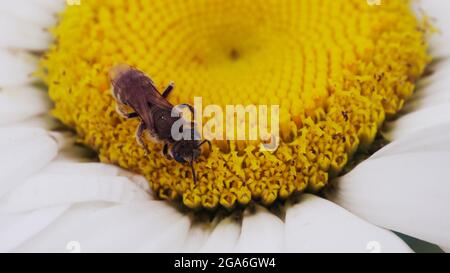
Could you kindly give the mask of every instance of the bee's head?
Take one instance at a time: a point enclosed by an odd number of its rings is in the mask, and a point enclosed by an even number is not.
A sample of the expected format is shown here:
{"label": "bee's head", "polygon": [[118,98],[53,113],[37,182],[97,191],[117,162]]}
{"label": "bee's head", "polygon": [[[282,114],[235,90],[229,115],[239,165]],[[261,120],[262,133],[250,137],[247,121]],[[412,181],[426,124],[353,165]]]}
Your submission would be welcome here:
{"label": "bee's head", "polygon": [[171,152],[172,156],[176,161],[180,163],[184,163],[194,161],[200,156],[201,152],[199,145],[199,141],[195,140],[180,140],[173,145]]}
{"label": "bee's head", "polygon": [[[200,142],[197,137],[190,140],[183,139],[174,143],[170,152],[174,160],[180,163],[190,163],[192,171],[194,183],[198,180],[195,172],[194,163],[198,158],[201,154],[201,146],[206,143],[208,143],[211,150],[211,141],[207,140]],[[192,136],[196,136],[199,134],[193,129],[191,129],[192,133]]]}

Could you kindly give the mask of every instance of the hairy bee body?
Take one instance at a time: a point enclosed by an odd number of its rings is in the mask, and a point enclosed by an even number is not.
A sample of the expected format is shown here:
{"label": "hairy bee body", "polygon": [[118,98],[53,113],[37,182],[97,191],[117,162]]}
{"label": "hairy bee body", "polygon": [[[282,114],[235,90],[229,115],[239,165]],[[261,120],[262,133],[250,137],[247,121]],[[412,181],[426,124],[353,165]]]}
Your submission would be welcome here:
{"label": "hairy bee body", "polygon": [[[200,148],[205,142],[211,146],[209,141],[201,141],[195,138],[176,140],[172,130],[173,126],[181,117],[174,117],[172,114],[174,107],[167,99],[174,87],[172,82],[161,95],[150,78],[142,72],[127,65],[119,65],[110,70],[110,77],[112,85],[112,92],[117,104],[117,110],[119,114],[126,118],[139,118],[141,122],[138,126],[136,132],[136,138],[139,145],[149,152],[143,140],[143,133],[148,131],[151,137],[156,141],[164,144],[163,153],[166,158],[173,159],[180,163],[190,163],[192,170],[194,182],[196,182],[196,176],[194,168],[194,163],[198,158],[200,154]],[[193,121],[188,135],[193,136],[197,135]],[[193,107],[187,104],[181,106],[189,108],[193,114]],[[127,112],[125,108],[131,109],[131,112]]]}

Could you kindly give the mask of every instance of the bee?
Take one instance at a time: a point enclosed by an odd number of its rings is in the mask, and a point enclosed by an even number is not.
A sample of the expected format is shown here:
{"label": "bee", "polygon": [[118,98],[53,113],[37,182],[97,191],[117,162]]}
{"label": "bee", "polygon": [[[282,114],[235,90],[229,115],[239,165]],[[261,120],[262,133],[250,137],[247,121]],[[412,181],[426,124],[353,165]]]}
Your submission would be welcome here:
{"label": "bee", "polygon": [[[117,102],[116,107],[117,112],[126,119],[139,119],[140,123],[137,127],[135,135],[138,144],[145,149],[147,156],[149,151],[143,140],[144,132],[148,132],[155,142],[164,144],[162,152],[167,159],[173,159],[177,162],[182,164],[189,163],[191,167],[194,183],[196,183],[197,179],[194,163],[201,154],[201,146],[207,143],[211,151],[211,142],[207,140],[201,141],[197,136],[199,135],[195,128],[194,120],[192,121],[189,130],[190,139],[186,139],[176,140],[172,134],[172,127],[181,117],[173,117],[174,106],[167,99],[175,87],[172,81],[161,95],[151,78],[146,75],[142,72],[128,65],[122,64],[111,69],[109,74],[112,87],[113,96]],[[194,115],[194,108],[188,104],[183,104],[178,107],[187,107]],[[127,112],[126,108],[133,109]]]}

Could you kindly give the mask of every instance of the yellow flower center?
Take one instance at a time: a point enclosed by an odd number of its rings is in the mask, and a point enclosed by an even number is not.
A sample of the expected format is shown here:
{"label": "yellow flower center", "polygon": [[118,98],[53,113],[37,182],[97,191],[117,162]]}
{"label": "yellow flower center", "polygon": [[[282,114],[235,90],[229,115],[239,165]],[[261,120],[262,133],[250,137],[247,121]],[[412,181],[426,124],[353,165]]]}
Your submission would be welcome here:
{"label": "yellow flower center", "polygon": [[[318,192],[344,168],[358,149],[367,149],[372,143],[385,118],[397,113],[414,90],[414,82],[422,74],[429,59],[422,25],[412,13],[409,1],[382,0],[381,5],[371,5],[365,0],[151,0],[147,1],[111,0],[83,0],[81,5],[67,7],[53,31],[55,42],[42,60],[42,76],[48,85],[50,95],[55,104],[54,115],[66,124],[76,129],[81,141],[97,151],[101,160],[144,174],[156,195],[163,199],[180,200],[188,207],[213,209],[219,207],[231,208],[254,201],[267,205],[303,191]],[[190,167],[166,159],[161,153],[162,145],[146,141],[151,152],[147,157],[133,136],[139,120],[124,120],[115,111],[116,103],[111,94],[108,73],[114,65],[126,63],[148,73],[161,92],[171,80],[177,84],[169,99],[172,104],[193,103],[194,97],[203,97],[203,105],[280,105],[281,145],[275,153],[260,151],[255,143],[242,141],[214,142],[212,152],[205,151],[196,164],[198,183],[193,182]]]}

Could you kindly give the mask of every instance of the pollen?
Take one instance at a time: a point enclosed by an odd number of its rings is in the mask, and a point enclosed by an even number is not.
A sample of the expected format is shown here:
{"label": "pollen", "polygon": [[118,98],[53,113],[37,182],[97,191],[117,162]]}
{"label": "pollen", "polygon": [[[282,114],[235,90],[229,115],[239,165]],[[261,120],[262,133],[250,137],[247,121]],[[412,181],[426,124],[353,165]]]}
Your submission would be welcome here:
{"label": "pollen", "polygon": [[[54,103],[53,115],[76,131],[80,142],[94,148],[102,162],[115,164],[145,176],[157,197],[181,203],[191,209],[230,209],[256,202],[267,206],[301,192],[319,192],[351,162],[355,152],[369,149],[384,121],[399,112],[415,89],[415,83],[428,65],[426,19],[419,19],[412,10],[410,0],[383,0],[380,5],[371,5],[365,0],[169,0],[108,0],[84,0],[81,5],[68,6],[59,16],[59,23],[51,30],[55,41],[43,57],[38,73],[49,87],[49,94]],[[172,80],[177,85],[168,99],[172,104],[193,103],[195,97],[203,98],[203,106],[214,105],[275,105],[280,105],[280,145],[276,151],[269,152],[258,149],[258,144],[250,141],[213,141],[212,150],[205,148],[195,165],[198,181],[194,184],[190,166],[166,159],[162,154],[162,145],[148,139],[149,155],[137,144],[134,134],[140,120],[126,120],[115,112],[116,102],[112,96],[108,73],[112,67],[122,63],[135,67],[151,77],[161,92]]]}

